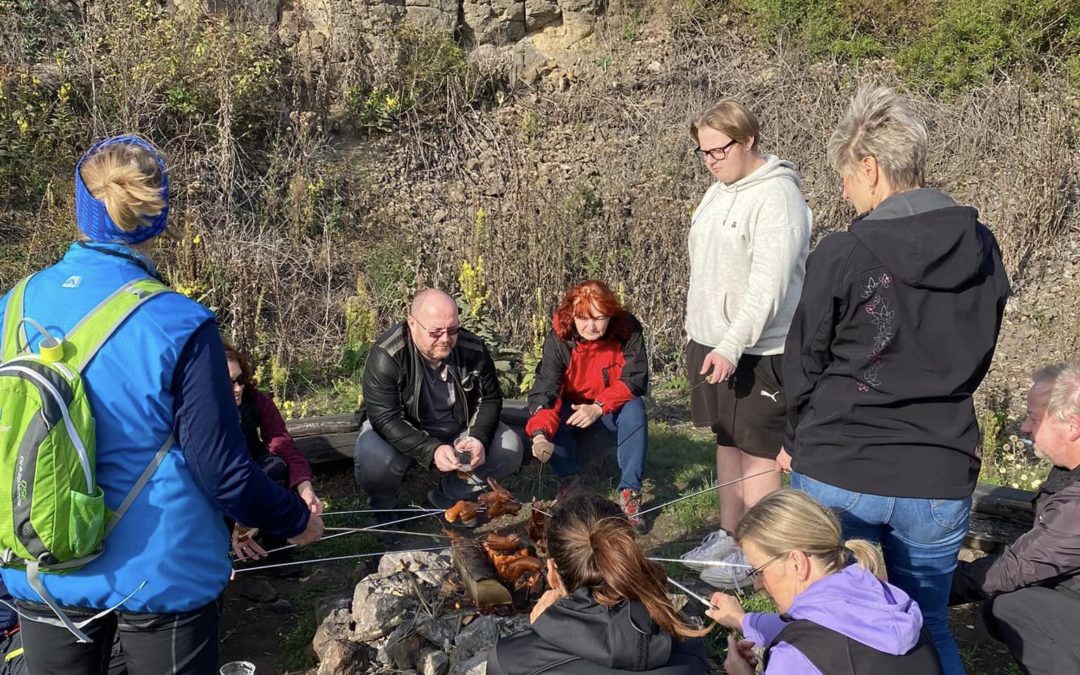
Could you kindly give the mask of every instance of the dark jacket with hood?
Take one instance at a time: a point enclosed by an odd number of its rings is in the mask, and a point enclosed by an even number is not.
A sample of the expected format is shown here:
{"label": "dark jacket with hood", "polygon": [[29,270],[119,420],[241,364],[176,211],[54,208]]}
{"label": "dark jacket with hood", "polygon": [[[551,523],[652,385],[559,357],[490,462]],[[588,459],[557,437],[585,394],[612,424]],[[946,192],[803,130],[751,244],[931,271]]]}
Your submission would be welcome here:
{"label": "dark jacket with hood", "polygon": [[[412,340],[406,321],[390,328],[378,337],[368,356],[362,380],[366,416],[379,436],[398,451],[414,459],[426,468],[431,466],[435,450],[445,442],[424,431],[420,423],[420,398],[425,365]],[[454,385],[455,419],[489,450],[500,419],[503,400],[494,363],[483,341],[471,332],[461,329],[455,346],[444,362],[447,377]]]}
{"label": "dark jacket with hood", "polygon": [[583,587],[549,607],[528,630],[500,640],[488,657],[487,675],[527,675],[544,673],[552,675],[616,675],[626,673],[648,673],[654,675],[702,675],[708,671],[706,657],[701,639],[679,640],[660,630],[640,602],[633,601],[606,608],[594,600],[590,589]]}
{"label": "dark jacket with hood", "polygon": [[976,452],[979,436],[972,396],[990,366],[1009,289],[997,241],[972,208],[959,206],[943,193],[923,188],[891,196],[871,212],[856,219],[847,231],[826,236],[808,259],[804,290],[787,338],[784,362],[784,382],[789,415],[785,447],[793,459],[793,469],[820,481],[852,491],[895,497],[957,499],[971,495],[981,464]]}
{"label": "dark jacket with hood", "polygon": [[1070,470],[1055,468],[1034,497],[1035,521],[1033,528],[1000,553],[971,562],[961,562],[953,576],[951,604],[955,604],[982,600],[1030,586],[1042,586],[1054,589],[1080,599],[1080,467]]}

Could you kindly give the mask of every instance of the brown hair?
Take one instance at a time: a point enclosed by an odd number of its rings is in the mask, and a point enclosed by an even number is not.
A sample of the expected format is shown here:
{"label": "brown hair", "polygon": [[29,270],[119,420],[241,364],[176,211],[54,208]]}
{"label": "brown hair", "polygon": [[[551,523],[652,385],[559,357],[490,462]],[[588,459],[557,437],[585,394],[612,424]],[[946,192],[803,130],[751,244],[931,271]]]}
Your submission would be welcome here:
{"label": "brown hair", "polygon": [[93,196],[104,204],[112,222],[123,231],[131,232],[146,224],[149,219],[161,213],[166,205],[162,193],[162,175],[156,159],[151,152],[141,146],[130,143],[114,143],[107,146],[83,161],[80,170],[82,179],[87,189]]}
{"label": "brown hair", "polygon": [[711,630],[711,626],[700,629],[692,628],[673,607],[666,594],[667,575],[662,567],[646,559],[635,540],[633,529],[617,505],[606,499],[586,492],[570,496],[556,507],[546,528],[550,555],[555,563],[559,577],[570,594],[582,587],[590,587],[594,599],[603,606],[610,607],[627,600],[635,600],[642,603],[650,616],[663,631],[678,638],[700,637]]}
{"label": "brown hair", "polygon": [[755,139],[750,150],[758,150],[760,138],[760,123],[754,114],[744,105],[734,100],[728,99],[715,104],[704,112],[691,123],[690,135],[698,143],[698,131],[703,126],[707,126],[728,136],[739,143],[745,143],[751,136]]}
{"label": "brown hair", "polygon": [[234,360],[240,365],[243,390],[247,393],[254,393],[256,389],[254,381],[254,372],[250,362],[246,355],[227,341],[223,341],[224,349],[227,361]]}

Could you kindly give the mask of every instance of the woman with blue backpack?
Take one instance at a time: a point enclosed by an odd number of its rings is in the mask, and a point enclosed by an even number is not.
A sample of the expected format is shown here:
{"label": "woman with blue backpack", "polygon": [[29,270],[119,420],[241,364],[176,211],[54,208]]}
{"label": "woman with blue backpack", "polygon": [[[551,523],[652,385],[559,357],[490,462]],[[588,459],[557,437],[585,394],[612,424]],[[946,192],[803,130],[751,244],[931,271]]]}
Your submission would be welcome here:
{"label": "woman with blue backpack", "polygon": [[217,672],[219,599],[231,573],[230,540],[222,514],[304,545],[321,537],[322,521],[299,498],[274,484],[250,459],[231,390],[223,346],[212,312],[160,282],[149,251],[166,226],[170,186],[164,159],[156,147],[136,136],[119,136],[97,143],[85,153],[75,170],[76,218],[80,236],[58,263],[21,281],[0,300],[2,339],[0,358],[0,427],[11,427],[0,439],[0,573],[20,612],[25,659],[34,675],[99,675],[106,673],[113,636],[118,633],[131,675]]}

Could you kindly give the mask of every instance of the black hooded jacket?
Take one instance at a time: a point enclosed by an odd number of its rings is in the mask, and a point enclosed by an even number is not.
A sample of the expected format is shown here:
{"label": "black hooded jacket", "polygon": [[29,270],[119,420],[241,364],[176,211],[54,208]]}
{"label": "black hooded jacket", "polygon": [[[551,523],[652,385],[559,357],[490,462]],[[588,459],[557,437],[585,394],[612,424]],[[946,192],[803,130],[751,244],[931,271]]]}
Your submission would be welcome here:
{"label": "black hooded jacket", "polygon": [[549,607],[528,630],[500,640],[488,657],[487,675],[528,675],[544,673],[552,675],[617,675],[627,673],[647,673],[653,675],[702,675],[707,672],[707,661],[701,639],[678,640],[660,630],[640,602],[625,602],[609,609],[595,602],[589,589],[583,587]]}
{"label": "black hooded jacket", "polygon": [[971,495],[981,464],[976,452],[980,434],[971,397],[990,367],[1009,289],[998,245],[973,208],[958,206],[939,191],[922,189],[889,197],[873,212],[856,219],[847,231],[826,236],[808,258],[805,286],[785,344],[784,382],[789,414],[785,447],[793,459],[794,470],[831,485],[858,492],[895,497],[957,499]]}

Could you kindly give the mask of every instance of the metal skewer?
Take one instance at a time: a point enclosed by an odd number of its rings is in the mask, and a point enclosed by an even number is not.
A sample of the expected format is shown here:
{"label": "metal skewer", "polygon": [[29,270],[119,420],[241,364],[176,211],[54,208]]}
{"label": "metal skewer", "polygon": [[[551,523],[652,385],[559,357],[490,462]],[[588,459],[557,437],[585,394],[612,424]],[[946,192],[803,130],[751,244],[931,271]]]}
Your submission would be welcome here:
{"label": "metal skewer", "polygon": [[406,508],[380,509],[367,509],[325,512],[321,514],[323,517],[328,516],[381,513],[416,512],[437,512],[443,509],[418,507],[408,507]]}
{"label": "metal skewer", "polygon": [[752,569],[751,565],[739,563],[732,563],[720,561],[697,561],[681,559],[674,559],[654,557],[649,557],[648,560],[658,562],[672,562],[681,563],[687,566],[699,565],[706,566],[729,567]]}
{"label": "metal skewer", "polygon": [[651,512],[711,491],[744,481],[749,479],[778,471],[778,469],[770,469],[764,471],[746,476],[700,490],[687,495],[682,496],[664,503],[643,510],[638,513],[639,517]]}
{"label": "metal skewer", "polygon": [[689,596],[702,604],[708,608],[712,609],[713,607],[710,601],[683,585],[668,576],[668,582],[684,592]]}
{"label": "metal skewer", "polygon": [[380,556],[392,553],[415,552],[441,550],[445,550],[445,546],[424,548],[410,549],[399,551],[387,551],[339,556],[317,559],[296,561],[235,569],[236,574],[252,571],[304,564],[309,564],[341,560]]}
{"label": "metal skewer", "polygon": [[[392,521],[378,525],[350,529],[349,531],[341,532],[321,538],[317,541],[326,541],[338,537],[361,532],[369,532],[384,527],[421,518],[430,517],[442,511],[426,512],[418,515]],[[284,546],[272,549],[265,552],[268,555],[272,553],[295,548],[297,544],[289,544]],[[233,561],[238,562],[253,559],[250,557],[236,557]]]}

